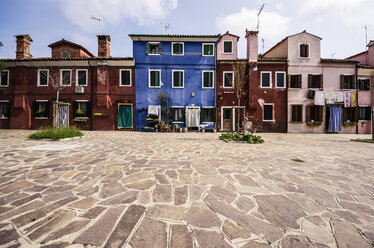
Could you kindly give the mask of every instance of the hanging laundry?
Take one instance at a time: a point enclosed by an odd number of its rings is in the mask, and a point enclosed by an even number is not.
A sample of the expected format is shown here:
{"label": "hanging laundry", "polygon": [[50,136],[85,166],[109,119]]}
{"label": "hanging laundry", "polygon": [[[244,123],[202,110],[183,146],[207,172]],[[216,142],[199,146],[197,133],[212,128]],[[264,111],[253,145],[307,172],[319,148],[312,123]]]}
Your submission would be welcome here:
{"label": "hanging laundry", "polygon": [[325,105],[325,92],[323,91],[315,91],[314,105],[323,106]]}
{"label": "hanging laundry", "polygon": [[340,91],[339,93],[338,91],[338,95],[337,102],[343,102],[344,100],[344,93]]}
{"label": "hanging laundry", "polygon": [[350,107],[351,99],[351,92],[349,91],[345,91],[344,94],[344,106],[345,108],[349,108]]}
{"label": "hanging laundry", "polygon": [[199,127],[200,123],[200,110],[198,109],[193,109],[187,108],[186,111],[186,126],[189,127]]}
{"label": "hanging laundry", "polygon": [[161,120],[161,106],[155,106],[149,105],[148,108],[148,115],[151,115],[158,116],[158,119]]}
{"label": "hanging laundry", "polygon": [[328,132],[338,132],[342,130],[342,109],[338,106],[332,105],[330,105],[328,106],[330,111],[328,127]]}
{"label": "hanging laundry", "polygon": [[351,107],[356,107],[357,105],[357,100],[356,95],[357,97],[357,93],[356,91],[352,91],[351,94]]}

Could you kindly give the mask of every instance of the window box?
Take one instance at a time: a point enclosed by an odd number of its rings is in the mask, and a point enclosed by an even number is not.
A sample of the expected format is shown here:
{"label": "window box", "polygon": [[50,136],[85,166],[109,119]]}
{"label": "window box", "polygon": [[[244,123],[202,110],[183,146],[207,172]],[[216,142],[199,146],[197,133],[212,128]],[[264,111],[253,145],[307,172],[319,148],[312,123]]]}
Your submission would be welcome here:
{"label": "window box", "polygon": [[50,105],[48,100],[38,100],[33,102],[33,116],[37,119],[45,119],[49,118],[50,112]]}
{"label": "window box", "polygon": [[87,123],[88,119],[86,118],[77,118],[73,119],[73,122],[78,123],[82,123],[80,124]]}
{"label": "window box", "polygon": [[93,116],[99,119],[106,118],[110,117],[109,116],[108,114],[102,113],[94,113]]}
{"label": "window box", "polygon": [[318,121],[309,121],[308,120],[307,125],[312,127],[317,126],[323,125],[322,124],[322,122]]}
{"label": "window box", "polygon": [[358,125],[357,124],[357,122],[353,122],[347,121],[348,122],[343,122],[343,126],[346,127],[350,127]]}
{"label": "window box", "polygon": [[73,114],[74,118],[86,118],[91,117],[91,109],[90,102],[85,100],[78,100],[74,102],[73,103]]}

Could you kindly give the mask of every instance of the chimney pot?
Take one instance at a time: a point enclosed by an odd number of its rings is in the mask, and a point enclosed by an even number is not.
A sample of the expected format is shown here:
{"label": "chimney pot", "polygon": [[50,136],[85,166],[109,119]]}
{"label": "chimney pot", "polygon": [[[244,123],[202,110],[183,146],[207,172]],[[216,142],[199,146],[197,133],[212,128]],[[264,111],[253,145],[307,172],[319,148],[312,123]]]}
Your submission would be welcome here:
{"label": "chimney pot", "polygon": [[98,57],[106,57],[106,58],[110,57],[110,45],[111,39],[109,35],[97,35],[98,39]]}
{"label": "chimney pot", "polygon": [[30,53],[30,42],[34,42],[28,34],[22,34],[20,35],[16,35],[16,45],[17,43],[16,50],[16,59],[20,59],[31,58],[32,56]]}
{"label": "chimney pot", "polygon": [[258,31],[251,31],[246,29],[246,33],[245,37],[247,40],[247,58],[249,61],[250,62],[257,62],[258,54]]}

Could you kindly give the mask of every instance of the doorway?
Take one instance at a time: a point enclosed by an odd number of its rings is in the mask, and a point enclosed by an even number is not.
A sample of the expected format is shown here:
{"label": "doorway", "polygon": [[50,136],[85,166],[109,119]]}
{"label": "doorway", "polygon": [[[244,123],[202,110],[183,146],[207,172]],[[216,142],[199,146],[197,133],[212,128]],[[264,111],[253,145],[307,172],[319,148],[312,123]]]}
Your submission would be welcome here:
{"label": "doorway", "polygon": [[119,129],[124,128],[133,128],[133,108],[131,104],[119,104],[118,107],[118,127]]}
{"label": "doorway", "polygon": [[200,108],[198,107],[186,107],[185,119],[186,121],[186,127],[190,129],[195,129],[199,130],[200,128]]}

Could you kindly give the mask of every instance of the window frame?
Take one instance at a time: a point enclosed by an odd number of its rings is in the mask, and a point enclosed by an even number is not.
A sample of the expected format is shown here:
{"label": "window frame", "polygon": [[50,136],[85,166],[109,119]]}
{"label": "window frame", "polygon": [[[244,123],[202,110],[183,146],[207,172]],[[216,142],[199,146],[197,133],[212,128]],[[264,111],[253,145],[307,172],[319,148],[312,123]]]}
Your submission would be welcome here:
{"label": "window frame", "polygon": [[[72,69],[60,69],[60,86],[64,86],[68,87],[66,86],[71,86],[72,84]],[[63,82],[63,71],[69,71],[70,73],[70,81],[69,85],[64,85]]]}
{"label": "window frame", "polygon": [[[304,116],[303,114],[304,108],[303,104],[293,104],[289,105],[291,106],[291,118],[290,122],[293,123],[302,123],[303,121],[303,116]],[[297,115],[301,115],[299,116],[296,117],[301,117],[301,120],[294,121],[293,118],[293,107],[296,106],[301,106],[301,113]]]}
{"label": "window frame", "polygon": [[[286,80],[286,72],[284,71],[276,71],[275,74],[275,82],[276,80],[275,84],[276,88],[286,88],[287,81]],[[283,79],[283,85],[284,85],[283,87],[279,87],[278,84],[278,79],[277,75],[279,74],[284,74]]]}
{"label": "window frame", "polygon": [[[33,118],[35,119],[49,119],[49,115],[47,116],[42,116],[44,117],[36,116]],[[47,103],[50,101],[48,100],[35,100],[35,102],[40,103]],[[40,110],[40,105],[38,105],[38,106]],[[46,108],[48,107],[47,105]]]}
{"label": "window frame", "polygon": [[[270,71],[261,71],[260,80],[260,88],[266,88],[264,89],[268,88],[272,88],[272,72]],[[262,85],[263,74],[266,74],[264,73],[269,73],[269,86],[265,87]]]}
{"label": "window frame", "polygon": [[[172,109],[181,109],[182,111],[182,120],[176,120],[172,120],[172,123],[181,124],[185,123],[183,120],[184,119],[183,114],[183,112],[184,106],[172,106]],[[174,119],[174,116],[171,118]]]}
{"label": "window frame", "polygon": [[[299,43],[298,55],[299,59],[309,59],[310,57],[310,43]],[[307,45],[308,47],[308,56],[306,57],[302,57],[301,54],[301,46],[303,45]]]}
{"label": "window frame", "polygon": [[[368,92],[369,91],[370,93],[371,89],[371,80],[368,78],[358,78],[357,81],[357,90],[360,91]],[[362,80],[368,80],[369,82],[369,89],[367,90],[361,90],[360,87],[360,81],[364,81]]]}
{"label": "window frame", "polygon": [[[149,51],[151,52],[151,45],[156,45],[156,43],[158,47],[160,47],[160,43],[162,42],[147,42],[149,45],[149,49],[150,47]],[[147,55],[154,56],[159,56],[161,55],[160,48],[158,48],[158,53],[147,53]]]}
{"label": "window frame", "polygon": [[0,120],[5,120],[10,118],[10,100],[0,100],[0,104],[3,103],[8,103],[8,108],[9,106],[8,112],[9,116],[5,117],[1,117],[0,115]]}
{"label": "window frame", "polygon": [[[214,57],[215,55],[215,43],[202,43],[202,56],[207,57]],[[206,45],[212,45],[213,47],[213,54],[211,55],[205,55],[204,52],[204,46]]]}
{"label": "window frame", "polygon": [[[288,89],[293,89],[297,90],[298,89],[302,89],[303,74],[299,73],[292,73],[294,74],[289,74],[289,85]],[[299,83],[300,83],[300,87],[291,87],[292,81],[293,80],[291,80],[293,76],[301,77],[299,78],[301,79]]]}
{"label": "window frame", "polygon": [[[202,89],[213,89],[215,88],[214,79],[214,75],[215,77],[214,72],[216,71],[212,70],[203,70],[202,73]],[[211,72],[212,74],[212,87],[204,87],[204,73],[206,72]]]}
{"label": "window frame", "polygon": [[[119,86],[122,87],[131,87],[132,85],[132,73],[131,71],[133,70],[129,69],[120,69],[119,72],[120,70],[119,77]],[[130,72],[130,76],[129,78],[130,80],[130,84],[128,85],[123,85],[122,82],[122,71],[128,71]]]}
{"label": "window frame", "polygon": [[[76,86],[79,87],[83,87],[88,86],[88,69],[76,69]],[[86,78],[85,82],[86,81],[84,85],[79,85],[79,71],[85,71],[86,73]]]}
{"label": "window frame", "polygon": [[[171,45],[171,52],[172,56],[184,56],[184,42],[172,42]],[[179,54],[174,53],[174,44],[181,44],[182,46],[182,52],[183,53]]]}
{"label": "window frame", "polygon": [[[372,113],[372,107],[369,105],[359,105],[358,108],[358,121],[364,122],[369,121],[371,121],[372,115],[371,117]],[[369,108],[370,112],[369,110],[369,114],[368,118],[362,119],[360,119],[360,109],[362,109],[363,108]],[[366,110],[363,111],[365,111],[365,115],[366,114]],[[364,116],[366,117],[366,115]]]}
{"label": "window frame", "polygon": [[[71,53],[70,50],[62,50],[61,53],[61,58],[70,58],[71,57]],[[64,53],[68,53],[68,56],[63,56]]]}
{"label": "window frame", "polygon": [[[357,85],[355,74],[342,74],[340,75],[344,78],[340,79],[344,81],[340,83],[342,84],[341,90],[355,90],[355,87],[356,89],[358,85]],[[344,86],[345,77],[349,77],[353,80],[350,83],[350,87],[346,88]]]}
{"label": "window frame", "polygon": [[[215,107],[213,106],[203,106],[200,108],[200,113],[201,111],[202,113],[203,109],[213,109],[212,116],[213,119],[215,115],[214,116],[214,111]],[[213,124],[216,122],[214,121],[203,121],[201,118],[200,122],[206,124]]]}
{"label": "window frame", "polygon": [[[178,89],[183,89],[185,84],[184,83],[185,81],[184,70],[172,70],[172,88],[176,88],[176,89],[180,88]],[[183,76],[182,77],[183,83],[182,81],[182,86],[174,86],[174,72],[182,72]]]}
{"label": "window frame", "polygon": [[6,85],[2,85],[2,75],[0,75],[0,87],[9,87],[9,73],[10,75],[9,70],[4,70],[0,73],[2,73],[6,72],[7,74],[7,84]]}
{"label": "window frame", "polygon": [[[161,88],[162,84],[161,79],[161,69],[149,69],[148,72],[148,84],[149,82],[148,87],[151,88]],[[151,86],[151,72],[153,71],[158,71],[159,73],[159,86]]]}
{"label": "window frame", "polygon": [[[223,48],[222,53],[225,54],[233,54],[233,41],[231,40],[225,40],[224,39],[223,44],[222,50]],[[231,52],[225,52],[225,43],[231,43]]]}
{"label": "window frame", "polygon": [[[262,118],[263,122],[272,122],[276,121],[274,119],[274,103],[264,103],[263,105]],[[267,120],[263,119],[265,118],[265,106],[272,106],[272,120]]]}
{"label": "window frame", "polygon": [[[49,86],[49,69],[38,69],[37,82],[37,86],[44,87]],[[41,78],[40,75],[42,74],[39,74],[43,71],[47,71],[47,84],[45,85],[40,84],[41,80],[39,79]]]}
{"label": "window frame", "polygon": [[[89,100],[75,100],[75,101],[77,104],[77,110],[81,109],[80,108],[80,103],[86,103],[86,104],[90,102]],[[89,119],[89,116],[75,116],[74,118],[75,113],[73,113],[74,120],[75,119]],[[87,115],[88,111],[86,109],[85,115]],[[89,105],[88,107],[90,107]]]}
{"label": "window frame", "polygon": [[[223,71],[223,88],[227,88],[232,89],[234,86],[235,82],[235,78],[234,71]],[[225,74],[232,74],[233,81],[231,86],[225,86],[225,80],[226,78]]]}

